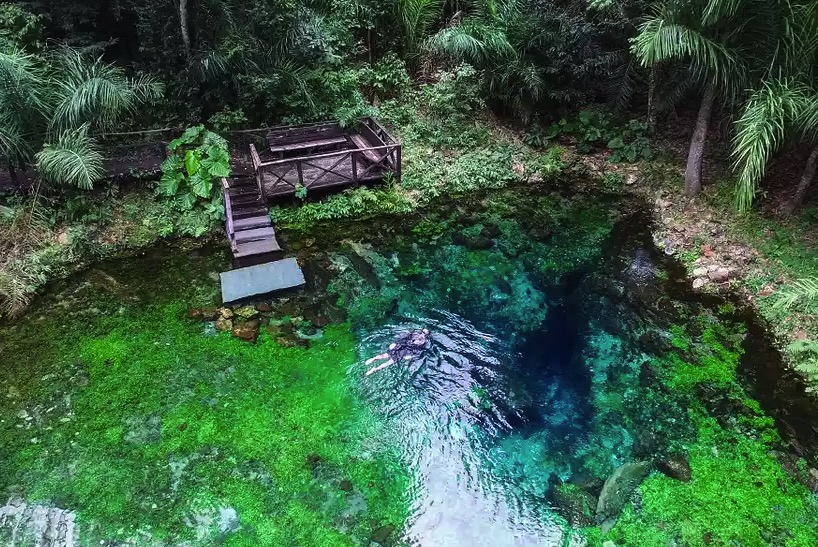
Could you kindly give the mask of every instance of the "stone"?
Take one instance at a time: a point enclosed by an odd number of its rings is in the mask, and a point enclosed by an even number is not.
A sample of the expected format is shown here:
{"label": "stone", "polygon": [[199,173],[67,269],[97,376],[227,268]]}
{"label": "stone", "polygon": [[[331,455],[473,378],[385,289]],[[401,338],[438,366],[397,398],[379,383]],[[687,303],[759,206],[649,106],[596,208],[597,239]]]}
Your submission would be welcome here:
{"label": "stone", "polygon": [[324,328],[330,324],[330,320],[327,316],[323,315],[317,315],[312,322],[315,327],[320,328]]}
{"label": "stone", "polygon": [[342,480],[341,480],[339,484],[339,488],[343,491],[347,492],[351,492],[353,490],[353,486],[352,482],[346,479]]}
{"label": "stone", "polygon": [[650,470],[650,463],[646,461],[626,463],[617,468],[606,480],[599,497],[596,509],[597,520],[603,520],[617,517],[629,499],[631,495],[647,476]]}
{"label": "stone", "polygon": [[272,306],[268,303],[262,302],[255,304],[255,310],[261,313],[271,313],[273,310]]}
{"label": "stone", "polygon": [[233,324],[232,320],[228,318],[220,317],[215,322],[215,327],[218,331],[225,332],[231,332],[233,328]]}
{"label": "stone", "polygon": [[480,236],[472,238],[458,232],[453,235],[452,240],[455,245],[463,246],[471,250],[486,250],[492,248],[494,244],[492,240],[486,237]]}
{"label": "stone", "polygon": [[708,277],[712,282],[719,283],[724,283],[728,281],[729,277],[729,269],[721,267],[707,273]]}
{"label": "stone", "polygon": [[211,306],[212,307],[203,307],[200,309],[201,315],[203,320],[208,321],[212,321],[218,318],[220,314],[219,309]]}
{"label": "stone", "polygon": [[649,362],[645,362],[640,366],[639,379],[639,386],[646,388],[657,387],[664,392],[664,385],[661,378],[661,374],[658,368],[653,365]]}
{"label": "stone", "polygon": [[313,471],[317,469],[321,462],[321,458],[319,454],[312,453],[307,456],[306,461],[306,466]]}
{"label": "stone", "polygon": [[667,353],[671,348],[670,341],[661,333],[655,330],[648,330],[639,336],[638,341],[640,349],[644,352],[648,354],[661,356]]}
{"label": "stone", "polygon": [[480,233],[481,236],[485,238],[493,239],[497,237],[501,234],[501,230],[497,225],[493,224],[487,224],[483,226],[483,227]]}
{"label": "stone", "polygon": [[187,318],[195,321],[199,321],[203,320],[202,312],[200,308],[191,308],[187,310]]}
{"label": "stone", "polygon": [[385,525],[374,529],[370,537],[371,541],[380,545],[386,545],[390,537],[395,531],[395,527],[392,525]]}
{"label": "stone", "polygon": [[698,289],[704,286],[709,282],[708,278],[702,277],[693,280],[692,284],[692,288],[694,289]]}
{"label": "stone", "polygon": [[276,343],[284,347],[292,348],[293,347],[301,347],[307,349],[310,345],[310,341],[306,339],[299,338],[294,336],[280,336],[276,338]]}
{"label": "stone", "polygon": [[228,319],[232,319],[234,315],[234,313],[232,309],[225,307],[219,309],[219,313],[222,318]]}
{"label": "stone", "polygon": [[575,485],[566,483],[556,487],[554,491],[554,501],[558,513],[562,516],[574,527],[583,527],[592,525],[594,522],[594,512],[596,504],[595,498],[589,493],[581,489]]}
{"label": "stone", "polygon": [[626,185],[632,185],[636,184],[638,180],[638,176],[634,173],[631,173],[627,175],[625,182]]}
{"label": "stone", "polygon": [[708,268],[706,267],[699,267],[694,269],[692,273],[693,277],[702,277],[707,275],[708,273]]}
{"label": "stone", "polygon": [[250,342],[255,342],[259,335],[259,321],[251,320],[244,323],[240,323],[233,326],[232,333],[233,336],[242,340]]}
{"label": "stone", "polygon": [[235,316],[244,319],[251,319],[259,314],[255,307],[249,306],[243,306],[235,309],[234,312]]}
{"label": "stone", "polygon": [[692,471],[687,456],[682,454],[672,455],[657,462],[657,469],[665,475],[671,478],[684,482],[690,481],[692,477]]}

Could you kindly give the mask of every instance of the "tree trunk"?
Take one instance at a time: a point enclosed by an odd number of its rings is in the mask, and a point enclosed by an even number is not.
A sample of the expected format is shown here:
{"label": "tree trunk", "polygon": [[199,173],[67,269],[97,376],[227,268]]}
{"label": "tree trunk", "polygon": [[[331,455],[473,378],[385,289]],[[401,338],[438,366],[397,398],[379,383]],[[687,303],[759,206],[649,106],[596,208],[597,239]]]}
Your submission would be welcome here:
{"label": "tree trunk", "polygon": [[706,86],[700,107],[693,135],[691,140],[685,176],[684,194],[688,196],[693,196],[700,192],[702,185],[702,166],[707,135],[715,99],[715,85],[711,82]]}
{"label": "tree trunk", "polygon": [[185,55],[188,60],[191,58],[191,42],[188,23],[188,0],[179,0],[179,9],[180,27]]}
{"label": "tree trunk", "polygon": [[815,177],[816,171],[818,168],[818,146],[816,146],[810,154],[807,160],[805,168],[798,186],[795,193],[784,209],[786,214],[792,214],[800,207],[802,203],[807,190]]}
{"label": "tree trunk", "polygon": [[647,121],[648,125],[648,130],[650,134],[654,134],[656,125],[655,120],[655,98],[656,76],[656,65],[652,64],[650,69],[649,80]]}

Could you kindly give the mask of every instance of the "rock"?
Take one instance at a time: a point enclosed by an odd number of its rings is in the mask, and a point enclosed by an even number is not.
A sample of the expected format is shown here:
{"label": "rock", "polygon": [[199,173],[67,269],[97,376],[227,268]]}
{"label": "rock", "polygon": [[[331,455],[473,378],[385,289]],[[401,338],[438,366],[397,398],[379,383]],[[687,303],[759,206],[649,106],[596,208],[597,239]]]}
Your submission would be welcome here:
{"label": "rock", "polygon": [[645,388],[658,387],[664,392],[664,385],[661,378],[661,374],[658,368],[653,365],[649,362],[645,362],[640,366],[639,379],[639,385]]}
{"label": "rock", "polygon": [[187,310],[187,318],[195,321],[199,321],[203,320],[203,316],[200,308],[191,308]]}
{"label": "rock", "polygon": [[260,302],[255,304],[255,308],[257,312],[264,313],[269,313],[273,311],[273,309],[271,305],[267,303],[264,302]]}
{"label": "rock", "polygon": [[629,173],[626,178],[625,183],[627,185],[635,185],[638,180],[638,176],[634,173]]}
{"label": "rock", "polygon": [[501,234],[501,230],[497,225],[493,224],[487,224],[483,226],[483,227],[480,233],[481,236],[485,238],[493,239],[497,237]]}
{"label": "rock", "polygon": [[693,280],[692,287],[694,289],[698,289],[702,287],[708,283],[709,282],[708,278],[701,277]]}
{"label": "rock", "polygon": [[660,356],[666,354],[671,348],[670,341],[661,333],[655,330],[648,330],[638,337],[639,348],[644,352],[648,354]]}
{"label": "rock", "polygon": [[233,310],[225,307],[226,308],[221,308],[219,309],[219,313],[222,318],[228,319],[232,319],[234,315]]}
{"label": "rock", "polygon": [[657,469],[668,477],[684,482],[690,481],[692,477],[692,472],[686,455],[680,454],[671,456],[657,462]]}
{"label": "rock", "polygon": [[596,503],[595,499],[592,495],[573,484],[565,483],[556,487],[554,491],[554,500],[558,513],[564,517],[574,527],[583,527],[592,525]]}
{"label": "rock", "polygon": [[321,462],[321,458],[318,454],[312,453],[307,456],[306,461],[306,466],[313,471],[317,469]]}
{"label": "rock", "polygon": [[729,275],[729,269],[722,267],[715,270],[708,272],[707,276],[712,282],[719,283],[723,283],[728,281]]}
{"label": "rock", "polygon": [[330,324],[330,320],[327,316],[323,315],[317,315],[312,322],[315,327],[320,328],[324,328]]}
{"label": "rock", "polygon": [[287,348],[296,347],[309,348],[311,342],[307,339],[304,339],[292,336],[280,336],[276,338],[276,343],[284,347],[289,347]]}
{"label": "rock", "polygon": [[200,309],[203,320],[208,321],[212,321],[218,318],[220,314],[218,308],[210,306],[212,307],[203,307]]}
{"label": "rock", "polygon": [[339,488],[343,491],[347,492],[351,492],[353,489],[353,485],[351,481],[344,479],[345,480],[341,480],[339,484]]}
{"label": "rock", "polygon": [[377,528],[373,531],[370,538],[372,542],[377,543],[380,545],[386,545],[390,537],[395,531],[395,527],[392,525],[385,525]]}
{"label": "rock", "polygon": [[818,469],[810,468],[807,473],[807,478],[804,482],[810,492],[814,494],[818,494]]}
{"label": "rock", "polygon": [[277,337],[281,334],[280,325],[270,324],[265,327],[266,332],[273,338]]}
{"label": "rock", "polygon": [[258,313],[255,307],[249,306],[244,306],[238,308],[234,310],[234,314],[240,318],[245,319],[251,319],[258,315]]}
{"label": "rock", "polygon": [[454,244],[465,247],[471,250],[485,250],[493,247],[494,243],[491,239],[481,236],[471,238],[461,233],[457,232],[453,236],[452,240]]}
{"label": "rock", "polygon": [[233,328],[233,323],[231,319],[222,317],[219,317],[215,323],[215,327],[218,331],[225,332],[231,332]]}
{"label": "rock", "polygon": [[707,275],[708,273],[708,268],[706,267],[699,267],[694,269],[692,273],[693,277],[703,277]]}
{"label": "rock", "polygon": [[633,492],[647,476],[650,470],[650,463],[646,461],[623,464],[612,473],[605,482],[596,507],[597,520],[603,520],[617,517]]}
{"label": "rock", "polygon": [[232,335],[237,338],[250,342],[255,342],[259,335],[259,322],[255,320],[251,320],[244,323],[235,324],[232,330]]}

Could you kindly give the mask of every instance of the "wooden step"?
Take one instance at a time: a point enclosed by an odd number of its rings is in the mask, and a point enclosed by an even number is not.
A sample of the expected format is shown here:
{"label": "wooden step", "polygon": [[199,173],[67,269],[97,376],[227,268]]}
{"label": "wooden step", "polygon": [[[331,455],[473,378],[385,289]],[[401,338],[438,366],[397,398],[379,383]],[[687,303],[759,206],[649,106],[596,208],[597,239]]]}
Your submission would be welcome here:
{"label": "wooden step", "polygon": [[234,247],[233,258],[239,258],[256,255],[280,252],[281,249],[276,240],[272,239],[267,240],[246,242],[242,243],[236,243]]}
{"label": "wooden step", "polygon": [[254,207],[240,208],[234,207],[232,211],[232,216],[234,220],[234,224],[237,219],[244,219],[252,217],[265,216],[268,214],[267,208],[263,206],[252,206]]}
{"label": "wooden step", "polygon": [[271,226],[271,221],[269,217],[265,215],[263,216],[256,216],[234,220],[233,225],[234,230],[238,231]]}
{"label": "wooden step", "polygon": [[263,204],[262,200],[258,194],[247,194],[242,196],[234,197],[231,196],[231,203],[234,209],[236,208],[240,208],[249,204]]}
{"label": "wooden step", "polygon": [[257,186],[253,185],[246,186],[242,186],[235,188],[229,188],[228,192],[231,197],[239,197],[247,195],[259,195],[259,191]]}
{"label": "wooden step", "polygon": [[250,229],[246,230],[236,231],[234,235],[235,241],[238,243],[268,239],[275,239],[275,233],[273,227],[262,227],[260,228]]}
{"label": "wooden step", "polygon": [[245,177],[241,178],[233,178],[228,180],[228,188],[231,189],[254,188],[252,187],[258,188],[258,186],[255,177]]}

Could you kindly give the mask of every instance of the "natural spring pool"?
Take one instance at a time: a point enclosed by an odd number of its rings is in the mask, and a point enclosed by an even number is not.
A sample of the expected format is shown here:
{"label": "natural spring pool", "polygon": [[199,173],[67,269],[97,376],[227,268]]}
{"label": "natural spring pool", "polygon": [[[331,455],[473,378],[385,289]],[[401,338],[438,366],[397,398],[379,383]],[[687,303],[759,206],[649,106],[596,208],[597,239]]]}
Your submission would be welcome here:
{"label": "natural spring pool", "polygon": [[[815,445],[799,431],[780,432],[751,392],[774,411],[751,371],[765,355],[757,326],[732,302],[693,295],[677,263],[654,247],[646,208],[607,194],[574,195],[515,189],[441,203],[416,217],[339,223],[285,239],[284,246],[303,261],[308,289],[228,311],[219,310],[217,273],[228,266],[220,245],[189,249],[161,246],[139,257],[101,264],[50,289],[25,318],[0,330],[0,504],[0,544],[33,545],[37,536],[58,545],[288,546],[401,545],[444,547],[603,545],[818,545],[818,508],[811,488]],[[418,328],[430,329],[429,343],[420,356],[365,377],[365,360],[383,351],[397,336]],[[219,331],[232,328],[250,342]]]}

